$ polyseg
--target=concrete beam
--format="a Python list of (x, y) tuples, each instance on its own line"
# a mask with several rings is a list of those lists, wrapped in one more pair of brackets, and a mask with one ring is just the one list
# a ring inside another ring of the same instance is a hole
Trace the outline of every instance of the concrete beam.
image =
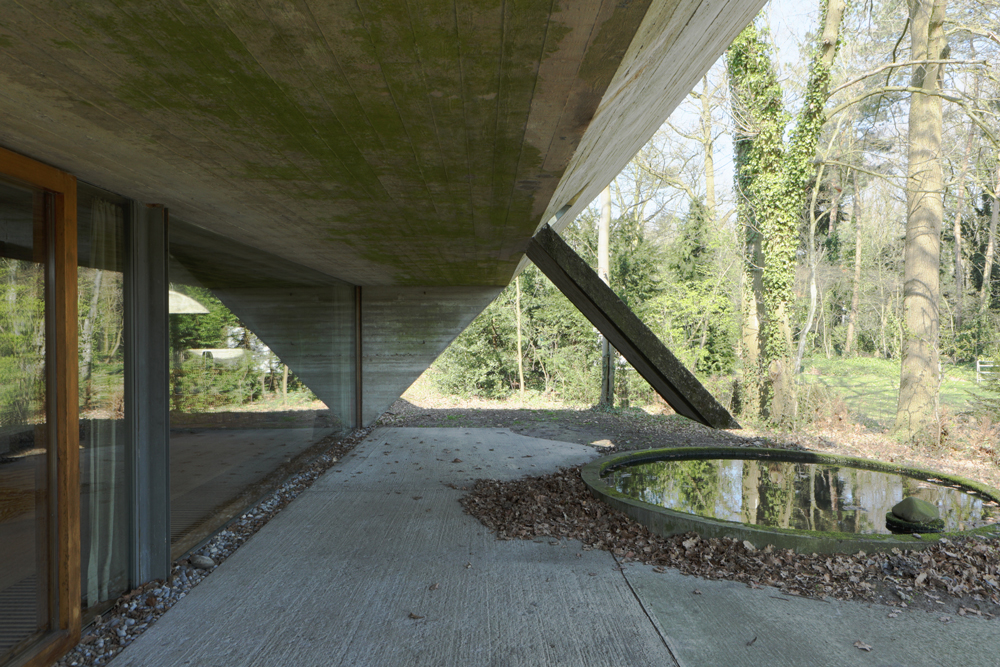
[(362, 287), (362, 424), (367, 425), (375, 421), (420, 375), (502, 290), (497, 287)]
[(170, 275), (172, 282), (206, 287), (252, 331), (323, 401), (344, 430), (357, 426), (355, 403), (355, 353), (356, 331), (354, 286), (172, 217), (170, 247), (171, 256)]
[(714, 428), (739, 428), (739, 424), (729, 413), (664, 345), (656, 336), (621, 300), (598, 276), (549, 226), (545, 225), (529, 243), (527, 255), (653, 387), (675, 411), (693, 420)]
[(245, 288), (213, 287), (213, 294), (265, 343), (328, 408), (343, 431), (355, 426), (355, 368), (354, 287), (346, 284), (337, 285), (266, 288), (262, 287)]

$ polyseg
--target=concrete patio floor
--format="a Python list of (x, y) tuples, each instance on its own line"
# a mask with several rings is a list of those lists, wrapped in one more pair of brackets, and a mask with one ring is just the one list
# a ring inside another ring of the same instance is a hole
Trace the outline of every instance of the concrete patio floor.
[[(599, 453), (595, 448), (516, 435), (505, 429), (385, 428), (376, 431), (265, 527), (113, 661), (116, 667), (218, 666), (405, 665), (895, 665), (996, 664), (1000, 644), (995, 621), (957, 617), (943, 623), (936, 614), (908, 610), (891, 619), (885, 606), (797, 599), (769, 589), (752, 590), (738, 583), (697, 579), (632, 563), (621, 569), (607, 551), (583, 551), (576, 541), (500, 541), (460, 507), (461, 487), (477, 477), (509, 479), (588, 461)], [(854, 648), (856, 640), (872, 646), (871, 653)]]

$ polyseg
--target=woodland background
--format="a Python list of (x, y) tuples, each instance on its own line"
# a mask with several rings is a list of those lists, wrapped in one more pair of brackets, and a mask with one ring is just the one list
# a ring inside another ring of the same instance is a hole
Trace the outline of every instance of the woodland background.
[[(998, 420), (989, 381), (975, 392), (975, 361), (1000, 358), (1000, 267), (995, 260), (1000, 172), (999, 4), (991, 0), (873, 0), (863, 3), (819, 2), (796, 60), (779, 63), (767, 9), (746, 29), (661, 129), (611, 185), (610, 282), (613, 289), (742, 421), (792, 427), (848, 406), (856, 417), (913, 442), (940, 444), (956, 414)], [(523, 391), (597, 404), (601, 386), (599, 334), (534, 266), (530, 266), (468, 328), (430, 371), (441, 392), (497, 398)], [(595, 202), (561, 234), (595, 269), (600, 211)], [(617, 406), (654, 402), (651, 388), (620, 358), (615, 383)]]

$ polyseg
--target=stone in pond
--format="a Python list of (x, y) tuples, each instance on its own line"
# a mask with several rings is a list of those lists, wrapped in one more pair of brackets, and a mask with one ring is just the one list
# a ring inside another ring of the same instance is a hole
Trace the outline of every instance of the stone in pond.
[(920, 524), (929, 523), (940, 518), (940, 514), (938, 508), (930, 502), (914, 497), (906, 497), (899, 503), (892, 507), (891, 512), (894, 516), (908, 522)]

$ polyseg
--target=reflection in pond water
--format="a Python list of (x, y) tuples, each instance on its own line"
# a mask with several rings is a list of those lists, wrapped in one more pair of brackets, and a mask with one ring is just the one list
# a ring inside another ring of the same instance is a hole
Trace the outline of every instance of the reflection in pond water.
[(938, 506), (947, 531), (969, 530), (997, 522), (1000, 517), (1000, 509), (995, 502), (966, 489), (935, 480), (838, 465), (732, 459), (691, 459), (649, 462), (615, 468), (603, 479), (608, 485), (636, 500), (696, 515), (755, 525), (806, 530), (872, 534), (889, 532), (885, 525), (885, 514), (907, 495), (921, 498)]

